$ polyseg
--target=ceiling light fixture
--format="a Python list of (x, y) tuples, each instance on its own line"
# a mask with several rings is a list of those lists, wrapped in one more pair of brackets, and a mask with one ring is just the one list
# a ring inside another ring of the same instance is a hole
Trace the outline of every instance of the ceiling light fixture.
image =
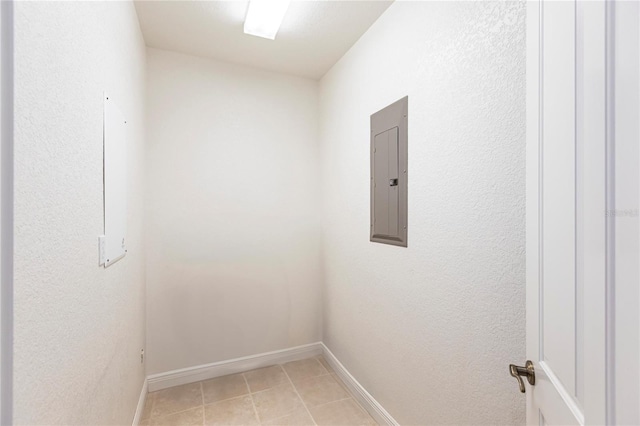
[(289, 6), (290, 0), (250, 0), (244, 24), (244, 33), (273, 40), (274, 40), (287, 10)]

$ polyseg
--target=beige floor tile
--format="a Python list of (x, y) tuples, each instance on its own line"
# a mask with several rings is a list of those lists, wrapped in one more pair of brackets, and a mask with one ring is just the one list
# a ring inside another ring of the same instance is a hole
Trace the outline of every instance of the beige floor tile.
[(204, 403), (207, 404), (244, 395), (249, 393), (245, 380), (242, 374), (234, 374), (203, 381), (202, 383), (204, 399)]
[(140, 426), (167, 425), (260, 425), (294, 425), (298, 426), (327, 425), (376, 425), (375, 421), (352, 398), (348, 390), (321, 355), (307, 359), (288, 363), (282, 366), (272, 366), (238, 374), (221, 377), (201, 382), (179, 386), (147, 394)]
[(346, 392), (352, 397), (351, 392), (346, 385), (340, 378), (337, 374), (333, 373), (331, 375)]
[(259, 425), (250, 395), (243, 396), (214, 403), (205, 405), (205, 425)]
[(322, 426), (341, 426), (364, 425), (376, 425), (376, 422), (362, 409), (358, 405), (353, 399), (347, 399), (309, 408), (312, 416), (317, 425)]
[(263, 422), (279, 418), (289, 414), (298, 409), (304, 407), (294, 388), (291, 384), (285, 384), (260, 392), (252, 394), (253, 399), (260, 421)]
[(350, 396), (342, 386), (334, 379), (332, 375), (328, 374), (327, 375), (305, 379), (294, 384), (304, 403), (309, 407), (317, 406), (342, 399), (349, 398)]
[(322, 365), (328, 372), (333, 373), (334, 373), (334, 371), (330, 365), (328, 363), (324, 357), (325, 356), (320, 355), (316, 357)]
[(141, 421), (149, 419), (151, 415), (151, 413), (153, 406), (154, 398), (155, 394), (153, 393), (148, 393), (146, 397), (145, 402), (144, 408), (140, 419)]
[(257, 392), (271, 388), (283, 384), (288, 383), (288, 378), (281, 366), (275, 365), (250, 371), (245, 373), (244, 374), (249, 386), (251, 392)]
[(291, 379), (294, 383), (299, 380), (322, 375), (328, 373), (326, 369), (322, 365), (315, 357), (306, 359), (290, 362), (283, 365), (283, 367)]
[(192, 383), (162, 390), (153, 393), (154, 402), (150, 417), (159, 417), (187, 410), (202, 405), (201, 383)]
[(170, 415), (161, 417), (157, 417), (150, 419), (148, 425), (151, 426), (203, 426), (203, 406), (199, 407), (195, 408)]
[(292, 413), (283, 417), (278, 418), (267, 422), (261, 423), (265, 426), (308, 426), (315, 425), (314, 421), (310, 416), (306, 408), (300, 408)]

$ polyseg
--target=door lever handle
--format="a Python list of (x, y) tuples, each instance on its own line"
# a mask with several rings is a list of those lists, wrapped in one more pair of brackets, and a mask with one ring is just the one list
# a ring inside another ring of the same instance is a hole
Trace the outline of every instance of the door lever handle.
[(526, 377), (530, 385), (535, 385), (535, 377), (534, 364), (529, 360), (527, 360), (525, 366), (526, 367), (517, 366), (511, 363), (509, 366), (510, 375), (515, 378), (518, 382), (519, 388), (521, 393), (525, 393), (525, 386), (522, 377)]

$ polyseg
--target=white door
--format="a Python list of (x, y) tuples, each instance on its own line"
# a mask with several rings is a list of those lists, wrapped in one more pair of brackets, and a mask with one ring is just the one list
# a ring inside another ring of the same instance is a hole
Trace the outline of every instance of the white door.
[[(607, 54), (609, 5), (603, 1), (529, 1), (527, 14), (527, 358), (533, 362), (535, 385), (530, 387), (525, 378), (528, 424), (570, 425), (611, 423), (607, 403), (610, 375), (606, 367), (611, 365), (608, 337), (612, 322), (606, 319), (611, 313), (608, 280), (609, 264), (610, 218), (608, 213), (611, 164), (607, 133)], [(518, 365), (524, 366), (525, 360), (518, 360)]]

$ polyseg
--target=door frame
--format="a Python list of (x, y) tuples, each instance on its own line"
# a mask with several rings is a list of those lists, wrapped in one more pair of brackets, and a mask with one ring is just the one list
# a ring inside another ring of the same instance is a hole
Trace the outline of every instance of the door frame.
[(0, 238), (0, 327), (1, 331), (0, 340), (0, 424), (12, 424), (13, 382), (13, 228), (14, 148), (14, 108), (13, 78), (14, 58), (13, 54), (14, 30), (13, 20), (14, 0), (1, 0), (0, 5)]

